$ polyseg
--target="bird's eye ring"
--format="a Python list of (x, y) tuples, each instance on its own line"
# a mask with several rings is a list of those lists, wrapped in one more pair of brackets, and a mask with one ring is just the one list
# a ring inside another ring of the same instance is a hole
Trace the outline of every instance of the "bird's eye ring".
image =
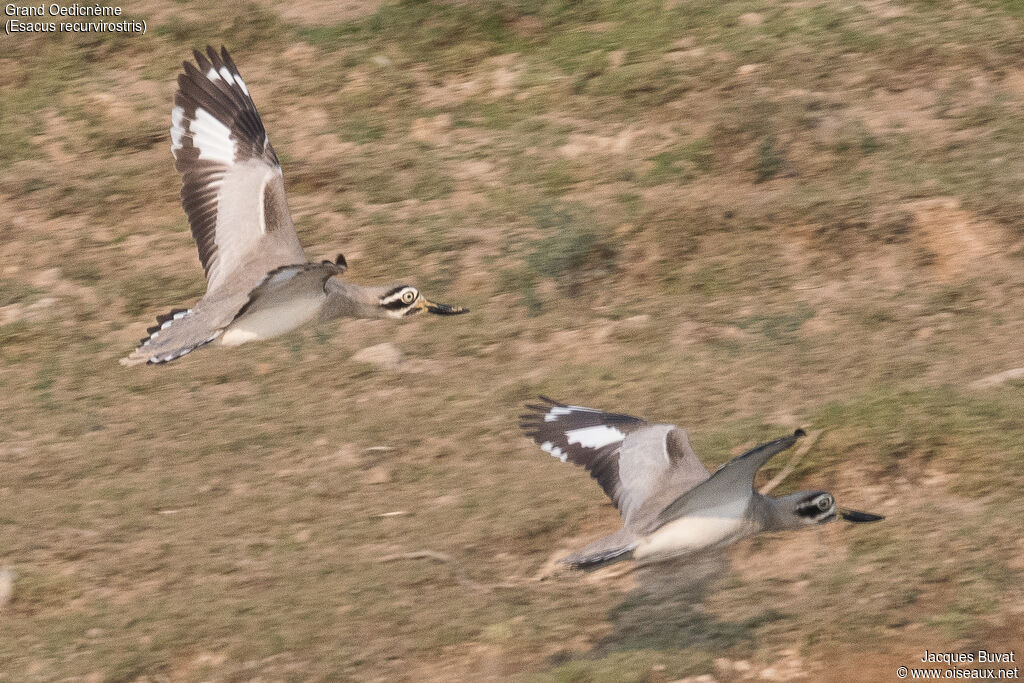
[(825, 511), (829, 509), (833, 506), (833, 499), (830, 495), (826, 495), (819, 498), (817, 504), (820, 510)]
[(417, 294), (415, 290), (409, 290), (405, 291), (402, 295), (401, 299), (403, 303), (410, 304), (416, 299)]

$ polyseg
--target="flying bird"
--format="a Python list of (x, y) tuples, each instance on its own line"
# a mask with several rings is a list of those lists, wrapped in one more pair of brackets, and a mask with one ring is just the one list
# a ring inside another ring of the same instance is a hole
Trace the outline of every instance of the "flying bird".
[(181, 198), (207, 279), (207, 292), (194, 306), (162, 314), (136, 349), (120, 362), (127, 365), (167, 363), (209, 344), (234, 346), (283, 334), (315, 318), (323, 320), (341, 317), (370, 318), (402, 318), (424, 311), (440, 315), (462, 314), (468, 309), (430, 301), (413, 285), (361, 286), (339, 279), (348, 267), (343, 256), (317, 263), (309, 262), (298, 239), (286, 200), (282, 169), (246, 85), (227, 50), (208, 47), (205, 55), (195, 50), (193, 63), (184, 61), (171, 115), (171, 150), (183, 181)]
[(632, 559), (645, 563), (680, 557), (723, 546), (758, 532), (793, 529), (823, 524), (838, 518), (857, 523), (882, 520), (882, 516), (838, 507), (832, 494), (822, 491), (803, 491), (779, 498), (761, 495), (753, 489), (755, 473), (775, 455), (789, 448), (806, 433), (799, 429), (792, 434), (755, 447), (710, 473), (694, 453), (686, 430), (670, 424), (652, 424), (641, 418), (557, 402), (541, 395), (542, 405), (528, 405), (521, 424), (526, 434), (550, 455), (583, 467), (594, 477), (619, 511), (624, 524), (621, 529), (562, 559), (565, 564), (580, 568), (593, 568), (612, 561)]

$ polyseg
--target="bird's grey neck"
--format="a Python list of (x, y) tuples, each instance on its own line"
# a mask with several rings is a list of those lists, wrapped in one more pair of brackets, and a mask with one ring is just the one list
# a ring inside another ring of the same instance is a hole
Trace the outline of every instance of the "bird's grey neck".
[(762, 495), (755, 491), (751, 500), (752, 518), (760, 527), (760, 531), (772, 531), (802, 528), (804, 525), (780, 499)]
[(379, 305), (379, 299), (385, 288), (372, 286), (368, 287), (346, 282), (335, 277), (328, 280), (326, 287), (327, 298), (321, 311), (321, 320), (328, 320), (340, 317), (363, 318), (377, 318), (384, 317), (384, 312)]

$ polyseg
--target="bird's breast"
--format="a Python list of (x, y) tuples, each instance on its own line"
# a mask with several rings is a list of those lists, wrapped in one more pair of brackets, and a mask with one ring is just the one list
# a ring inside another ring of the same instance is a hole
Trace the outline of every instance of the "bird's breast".
[(319, 311), (326, 298), (321, 289), (319, 291), (281, 301), (254, 302), (246, 312), (231, 323), (220, 338), (220, 343), (225, 346), (235, 346), (251, 341), (271, 338), (288, 332), (311, 320)]
[(634, 552), (634, 558), (641, 559), (657, 556), (674, 556), (687, 554), (732, 542), (752, 532), (754, 528), (745, 517), (747, 500), (743, 500), (695, 515), (687, 516), (669, 522), (640, 540)]

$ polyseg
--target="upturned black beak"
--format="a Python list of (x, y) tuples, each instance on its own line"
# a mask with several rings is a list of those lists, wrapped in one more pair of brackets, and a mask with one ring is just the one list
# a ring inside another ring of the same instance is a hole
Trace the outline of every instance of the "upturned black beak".
[(866, 523), (884, 520), (884, 516), (854, 510), (845, 508), (837, 508), (837, 512), (841, 518), (847, 521), (855, 523)]
[(431, 301), (424, 298), (421, 301), (421, 307), (429, 313), (440, 315), (457, 315), (470, 312), (468, 308), (444, 304)]

